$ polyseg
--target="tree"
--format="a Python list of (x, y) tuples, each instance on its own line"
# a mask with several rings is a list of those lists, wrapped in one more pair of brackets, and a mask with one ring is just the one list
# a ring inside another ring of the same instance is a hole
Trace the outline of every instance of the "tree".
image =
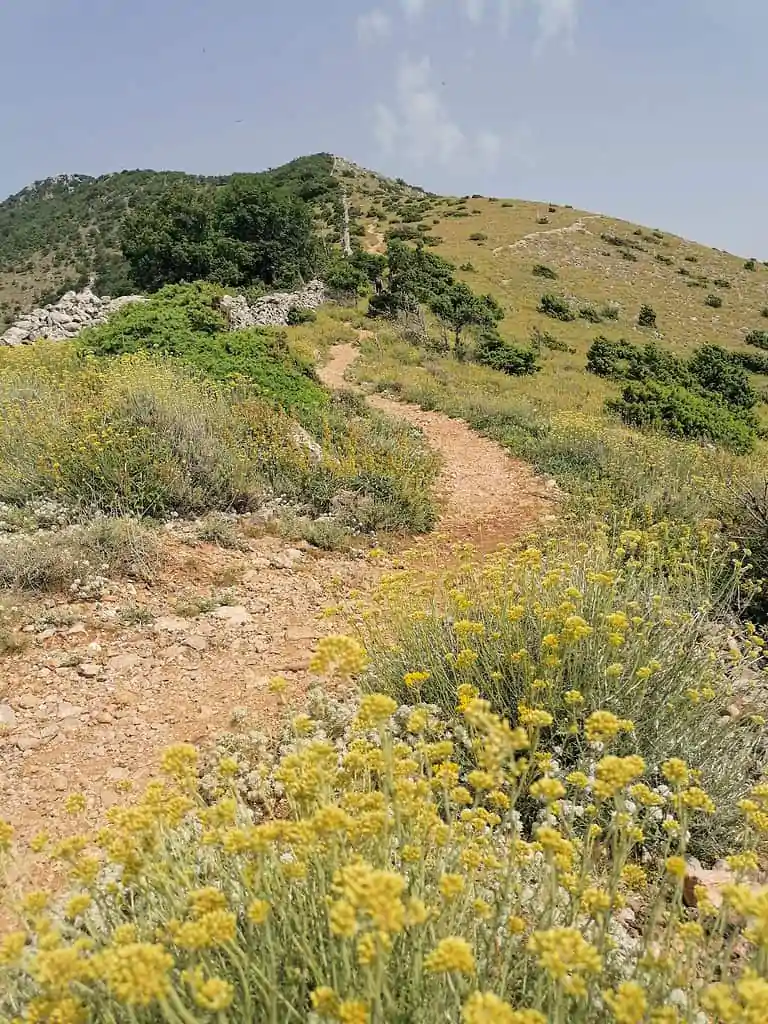
[(504, 315), (502, 309), (493, 297), (489, 295), (477, 296), (464, 282), (454, 282), (451, 286), (434, 297), (430, 303), (431, 310), (445, 324), (453, 330), (456, 349), (460, 347), (462, 330), (470, 325), (493, 330)]
[(264, 185), (252, 176), (242, 175), (235, 178), (217, 193), (213, 214), (213, 221), (218, 243), (226, 264), (230, 259), (237, 266), (242, 283), (260, 281), (271, 287), (289, 287), (312, 275), (317, 267), (318, 251), (309, 208), (302, 200), (282, 194)]
[(269, 287), (289, 287), (314, 273), (317, 264), (318, 250), (309, 210), (303, 201), (264, 184), (254, 176), (237, 176), (216, 192), (187, 181), (175, 182), (150, 202), (127, 216), (121, 232), (121, 246), (136, 285), (144, 290), (155, 291), (167, 284), (208, 279), (227, 286), (246, 286), (259, 282)]
[(642, 327), (655, 328), (657, 320), (655, 312), (651, 306), (646, 304), (642, 304), (638, 316), (638, 325)]
[(154, 291), (166, 284), (204, 279), (209, 276), (211, 263), (212, 221), (212, 205), (210, 193), (187, 181), (179, 181), (171, 184), (160, 197), (128, 215), (123, 223), (120, 240), (123, 254), (130, 267), (133, 281), (141, 290)]

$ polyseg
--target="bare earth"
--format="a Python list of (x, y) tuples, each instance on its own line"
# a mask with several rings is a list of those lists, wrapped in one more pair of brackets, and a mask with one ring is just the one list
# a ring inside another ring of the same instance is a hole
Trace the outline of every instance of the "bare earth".
[[(21, 844), (43, 829), (59, 837), (75, 827), (61, 806), (66, 794), (75, 790), (87, 795), (87, 825), (96, 823), (105, 809), (117, 802), (124, 782), (140, 783), (153, 773), (161, 749), (177, 740), (204, 743), (229, 725), (233, 708), (245, 708), (253, 725), (269, 731), (284, 714), (266, 688), (270, 678), (279, 673), (289, 680), (288, 705), (300, 709), (311, 680), (306, 667), (318, 637), (337, 628), (322, 612), (344, 594), (373, 587), (381, 571), (365, 558), (322, 552), (267, 536), (248, 541), (248, 550), (235, 553), (199, 543), (192, 547), (169, 533), (166, 568), (150, 586), (125, 584), (98, 602), (75, 604), (63, 598), (37, 602), (26, 625), (27, 647), (0, 659), (0, 815), (15, 825)], [(425, 538), (420, 543), (439, 559), (438, 542), (468, 540), (485, 550), (524, 534), (553, 509), (553, 492), (523, 463), (509, 457), (500, 446), (475, 434), (463, 422), (378, 396), (369, 397), (371, 406), (418, 426), (445, 461), (438, 486), (441, 505), (440, 540)], [(351, 345), (337, 345), (320, 376), (329, 387), (339, 388), (358, 351)], [(181, 614), (176, 605), (226, 591), (226, 605), (196, 616)], [(12, 871), (16, 882), (33, 880), (40, 871), (35, 855), (19, 852)], [(136, 603), (150, 610), (155, 618), (144, 625), (126, 626), (118, 615), (118, 607)]]

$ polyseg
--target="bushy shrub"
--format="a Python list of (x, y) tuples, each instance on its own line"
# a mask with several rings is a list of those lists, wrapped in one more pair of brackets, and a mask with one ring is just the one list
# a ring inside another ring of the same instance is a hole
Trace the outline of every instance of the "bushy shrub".
[(211, 286), (199, 284), (186, 286), (172, 285), (162, 290), (145, 302), (126, 305), (112, 316), (107, 324), (84, 331), (78, 339), (79, 349), (92, 355), (106, 356), (147, 352), (173, 357), (219, 381), (245, 380), (253, 391), (287, 409), (305, 410), (326, 404), (327, 394), (317, 381), (312, 365), (301, 360), (287, 347), (284, 332), (259, 328), (230, 332), (226, 330), (226, 320), (217, 305), (219, 292)]
[(715, 278), (712, 283), (717, 287), (725, 289), (731, 289), (731, 283), (729, 280), (721, 278)]
[(768, 331), (756, 330), (750, 330), (745, 337), (745, 342), (750, 345), (766, 350), (768, 350)]
[(474, 232), (469, 235), (469, 240), (478, 242), (487, 241), (488, 235), (482, 232)]
[(459, 270), (463, 272), (475, 272), (475, 267), (471, 262), (467, 261), (459, 266)]
[(660, 253), (656, 253), (654, 257), (657, 261), (665, 265), (673, 265), (674, 259), (667, 255)]
[(499, 335), (492, 333), (485, 333), (476, 345), (474, 357), (476, 362), (509, 375), (529, 375), (537, 372), (542, 368), (537, 364), (535, 353), (529, 349), (506, 342)]
[(698, 263), (699, 259), (698, 256), (692, 255), (688, 255), (684, 256), (685, 261), (691, 263)]
[(535, 222), (539, 225), (547, 225), (550, 221), (549, 217), (545, 215), (538, 215)]
[(744, 269), (748, 271), (757, 271), (757, 261), (753, 258), (747, 260), (744, 264)]
[(723, 304), (722, 298), (718, 295), (711, 293), (707, 295), (704, 304), (712, 308), (721, 308)]
[(768, 318), (768, 306), (761, 308), (761, 316), (765, 318)]
[(556, 319), (566, 322), (572, 321), (576, 319), (576, 315), (567, 299), (556, 295), (552, 293), (545, 293), (541, 298), (538, 307), (538, 311)]
[(295, 306), (289, 310), (286, 320), (288, 326), (298, 326), (304, 324), (313, 323), (317, 321), (317, 314), (313, 309), (303, 308)]
[(580, 307), (578, 314), (580, 318), (588, 321), (594, 324), (602, 322), (602, 317), (598, 309), (593, 304), (587, 303)]
[(740, 416), (722, 403), (695, 393), (685, 387), (661, 384), (654, 381), (630, 383), (623, 390), (621, 397), (607, 401), (608, 408), (617, 413), (628, 426), (642, 429), (661, 430), (675, 437), (707, 440), (738, 453), (747, 453), (753, 449), (755, 441), (754, 422), (746, 416)]
[(575, 355), (576, 349), (556, 337), (547, 331), (543, 331), (534, 326), (531, 331), (531, 346), (541, 353), (542, 348), (546, 348), (552, 351), (566, 352)]
[(620, 256), (625, 260), (631, 262), (638, 262), (638, 257), (632, 252), (630, 250), (622, 249), (620, 252)]
[(535, 264), (532, 269), (533, 276), (535, 276), (551, 280), (556, 280), (558, 276), (557, 272), (552, 268), (544, 264)]
[(621, 308), (617, 302), (609, 301), (600, 307), (600, 315), (605, 320), (615, 321), (619, 319), (621, 312)]
[(640, 327), (655, 328), (657, 324), (657, 318), (656, 313), (652, 307), (647, 304), (643, 304), (640, 309), (637, 322)]

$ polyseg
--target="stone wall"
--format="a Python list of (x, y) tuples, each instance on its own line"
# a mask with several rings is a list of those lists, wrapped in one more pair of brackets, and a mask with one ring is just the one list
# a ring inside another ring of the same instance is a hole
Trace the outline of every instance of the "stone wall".
[[(78, 293), (68, 292), (55, 304), (33, 310), (18, 319), (0, 338), (0, 345), (13, 346), (31, 343), (37, 339), (64, 340), (71, 338), (87, 327), (106, 322), (112, 312), (127, 303), (146, 300), (144, 295), (123, 296), (113, 299), (97, 296), (90, 288)], [(255, 326), (284, 326), (291, 310), (295, 308), (315, 309), (325, 301), (325, 290), (322, 281), (314, 280), (296, 292), (274, 293), (261, 297), (250, 306), (243, 296), (224, 295), (220, 303), (228, 318), (230, 331)]]

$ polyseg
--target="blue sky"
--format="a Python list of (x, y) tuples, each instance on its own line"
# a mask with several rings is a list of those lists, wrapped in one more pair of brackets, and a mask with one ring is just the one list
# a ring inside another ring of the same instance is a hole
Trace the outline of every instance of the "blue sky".
[(768, 2), (762, 0), (309, 0), (7, 0), (0, 10), (0, 139), (0, 195), (13, 193), (32, 180), (63, 172), (97, 173), (137, 167), (212, 173), (260, 169), (324, 149), (439, 192), (486, 194), (562, 202), (660, 227), (741, 254), (768, 259), (768, 203), (765, 196), (768, 161)]

